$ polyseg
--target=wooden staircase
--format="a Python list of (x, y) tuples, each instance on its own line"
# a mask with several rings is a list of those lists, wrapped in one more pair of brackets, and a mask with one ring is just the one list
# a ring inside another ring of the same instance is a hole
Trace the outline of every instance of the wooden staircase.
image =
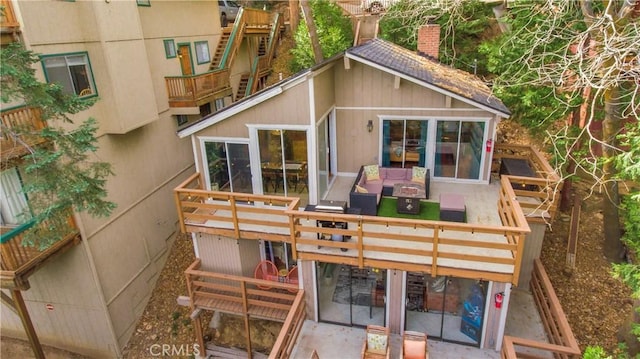
[(210, 70), (214, 70), (219, 68), (221, 60), (228, 42), (230, 37), (231, 32), (229, 28), (224, 29), (215, 53), (210, 66)]
[(244, 73), (242, 75), (234, 101), (238, 101), (245, 97), (246, 91), (248, 84), (250, 76), (250, 73)]

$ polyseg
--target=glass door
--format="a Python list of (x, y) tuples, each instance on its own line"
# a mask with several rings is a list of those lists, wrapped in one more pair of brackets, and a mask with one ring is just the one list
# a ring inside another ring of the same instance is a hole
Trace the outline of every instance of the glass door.
[(329, 175), (330, 171), (329, 164), (329, 118), (328, 116), (321, 121), (317, 128), (317, 144), (318, 178), (318, 198), (323, 198), (327, 194), (329, 181)]
[(316, 271), (317, 275), (318, 295), (319, 317), (320, 321), (353, 326), (365, 326), (369, 324), (384, 325), (385, 321), (386, 295), (386, 270), (371, 268), (361, 268), (338, 264), (317, 262)]
[(425, 164), (425, 148), (427, 141), (428, 120), (409, 120), (399, 119), (397, 120), (383, 120), (383, 144), (382, 165), (388, 167), (400, 167), (407, 168), (415, 166), (419, 166), (423, 167)]
[(485, 134), (485, 123), (474, 121), (438, 121), (436, 132), (436, 146), (434, 162), (434, 176), (464, 179), (480, 179), (483, 151), (483, 146)]
[(272, 130), (258, 130), (258, 140), (261, 166), (260, 166), (263, 189), (263, 194), (268, 194), (290, 196), (308, 192), (307, 144), (306, 137), (306, 131), (270, 129)]
[(252, 189), (249, 153), (249, 147), (247, 143), (242, 143), (207, 141), (204, 143), (205, 161), (207, 165), (207, 169), (208, 185), (210, 190), (232, 192), (253, 193)]
[(429, 338), (458, 343), (473, 346), (479, 346), (482, 335), (482, 326), (484, 318), (485, 301), (487, 282), (468, 279), (440, 276), (433, 278), (423, 273), (415, 272), (407, 272), (405, 308), (405, 330), (410, 330), (428, 333)]

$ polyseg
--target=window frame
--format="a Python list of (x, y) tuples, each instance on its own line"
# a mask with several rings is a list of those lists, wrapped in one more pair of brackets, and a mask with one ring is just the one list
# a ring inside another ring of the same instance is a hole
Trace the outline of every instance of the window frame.
[(174, 39), (165, 39), (164, 41), (163, 39), (165, 54), (166, 58), (168, 59), (177, 57), (177, 48)]
[(151, 7), (150, 0), (136, 0), (137, 7), (138, 6), (147, 7)]
[[(196, 61), (198, 65), (199, 65), (211, 62), (210, 50), (208, 45), (208, 41), (204, 40), (206, 41), (196, 41), (194, 42), (194, 46), (196, 54)], [(201, 54), (200, 50), (200, 46), (202, 46), (203, 44), (206, 48), (206, 59), (201, 59), (201, 55), (205, 55), (205, 53)]]
[[(40, 60), (43, 70), (46, 83), (55, 83), (50, 80), (49, 70), (46, 65), (46, 60), (56, 58), (64, 58), (67, 70), (69, 69), (69, 65), (67, 61), (67, 57), (82, 55), (86, 61), (84, 65), (87, 70), (87, 81), (92, 92), (91, 94), (83, 96), (79, 96), (80, 92), (76, 92), (75, 88), (71, 89), (73, 93), (82, 98), (88, 98), (97, 97), (98, 93), (92, 68), (90, 59), (87, 51), (78, 52), (64, 53), (41, 55)], [(71, 78), (71, 82), (73, 85), (73, 81)]]

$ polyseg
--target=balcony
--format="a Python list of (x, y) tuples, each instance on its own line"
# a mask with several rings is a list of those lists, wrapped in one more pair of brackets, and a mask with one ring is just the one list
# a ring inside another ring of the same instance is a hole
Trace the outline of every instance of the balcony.
[[(23, 246), (24, 233), (33, 227), (33, 223), (27, 223), (21, 226), (13, 228), (7, 227), (0, 227), (0, 252), (1, 256), (0, 269), (1, 288), (11, 288), (23, 290), (29, 289), (28, 277), (34, 273), (50, 259), (66, 251), (76, 245), (80, 243), (81, 238), (71, 212), (68, 217), (68, 223), (71, 229), (68, 233), (50, 247), (46, 249), (42, 250), (32, 246)], [(47, 223), (43, 223), (39, 226), (46, 227)]]
[(166, 84), (169, 102), (169, 106), (173, 108), (196, 108), (206, 103), (212, 102), (216, 98), (220, 98), (231, 94), (231, 89), (229, 81), (229, 73), (228, 69), (220, 69), (196, 75), (164, 77)]
[(12, 2), (8, 0), (0, 0), (0, 7), (2, 10), (0, 13), (0, 29), (2, 37), (1, 41), (2, 45), (7, 44), (11, 42), (17, 41), (17, 34), (20, 29), (20, 25), (15, 15), (13, 8)]
[(41, 119), (40, 110), (35, 108), (22, 106), (24, 107), (14, 108), (0, 112), (0, 118), (2, 125), (2, 135), (0, 138), (0, 155), (3, 159), (3, 165), (8, 160), (21, 157), (29, 153), (29, 148), (45, 143), (44, 139), (38, 135), (41, 130), (46, 127), (46, 122)]

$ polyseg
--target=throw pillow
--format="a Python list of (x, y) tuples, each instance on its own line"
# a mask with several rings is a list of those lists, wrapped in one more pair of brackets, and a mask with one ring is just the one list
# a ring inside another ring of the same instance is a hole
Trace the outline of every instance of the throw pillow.
[(369, 193), (367, 189), (361, 186), (357, 185), (355, 186), (356, 188), (356, 192), (359, 193)]
[(367, 350), (373, 352), (382, 353), (382, 354), (386, 353), (387, 343), (387, 336), (382, 334), (368, 333), (367, 336)]
[(379, 169), (378, 165), (366, 165), (368, 166), (364, 166), (364, 171), (367, 181), (378, 180), (380, 179), (379, 170)]
[(405, 340), (404, 343), (404, 359), (424, 359), (426, 351), (426, 343), (422, 341)]
[(425, 167), (420, 167), (414, 166), (412, 169), (412, 177), (411, 181), (416, 183), (425, 184), (426, 175), (426, 171), (427, 171)]

